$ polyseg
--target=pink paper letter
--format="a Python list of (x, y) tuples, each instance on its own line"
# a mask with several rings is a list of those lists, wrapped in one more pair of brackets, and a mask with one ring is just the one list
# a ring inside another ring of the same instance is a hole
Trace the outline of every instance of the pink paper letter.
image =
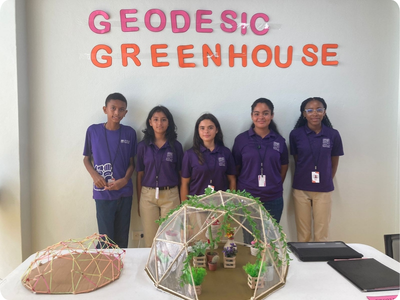
[(202, 33), (209, 33), (213, 32), (213, 29), (211, 28), (202, 28), (202, 25), (203, 23), (208, 24), (212, 23), (212, 20), (210, 19), (203, 19), (202, 16), (205, 15), (211, 15), (213, 11), (209, 10), (197, 10), (196, 13), (196, 31)]
[[(220, 24), (221, 29), (225, 32), (231, 33), (236, 31), (237, 27), (236, 21), (232, 20), (235, 19), (236, 19), (237, 15), (234, 11), (230, 10), (224, 10), (221, 15), (221, 19), (224, 20), (222, 21), (231, 25), (231, 28), (225, 27), (227, 26), (223, 23)], [(231, 19), (227, 17), (229, 15), (230, 17), (231, 15), (233, 19), (232, 19)]]
[(111, 27), (109, 22), (100, 21), (100, 25), (105, 26), (103, 27), (105, 28), (101, 29), (96, 28), (95, 23), (94, 25), (94, 20), (96, 16), (101, 15), (107, 20), (109, 19), (109, 17), (107, 13), (103, 11), (99, 10), (96, 10), (91, 13), (89, 17), (89, 26), (91, 30), (95, 33), (99, 34), (103, 34), (109, 32)]
[[(183, 33), (187, 31), (189, 29), (190, 25), (190, 18), (189, 14), (185, 11), (181, 10), (174, 10), (170, 12), (171, 18), (171, 20), (172, 32), (177, 33)], [(182, 16), (184, 20), (184, 25), (182, 28), (178, 28), (177, 23), (177, 16)]]
[[(152, 9), (148, 11), (147, 11), (145, 15), (145, 24), (147, 28), (148, 29), (153, 32), (157, 32), (161, 31), (165, 28), (166, 24), (166, 17), (163, 11), (162, 11), (158, 9)], [(151, 17), (153, 14), (157, 14), (160, 18), (160, 25), (157, 27), (153, 27), (151, 24)]]
[[(257, 35), (263, 35), (267, 33), (269, 29), (267, 25), (268, 20), (269, 22), (269, 18), (266, 14), (260, 13), (258, 13), (252, 16), (250, 23), (250, 26), (254, 34), (255, 33)], [(262, 18), (265, 22), (265, 24), (262, 24), (261, 28), (260, 29), (262, 28), (262, 30), (260, 30), (256, 27), (255, 23), (258, 18)]]
[(247, 19), (247, 15), (244, 11), (241, 16), (241, 25), (240, 23), (241, 30), (241, 34), (244, 35), (247, 33), (247, 26), (248, 28)]
[(133, 14), (137, 13), (137, 10), (135, 9), (121, 9), (120, 12), (121, 28), (123, 32), (132, 32), (137, 31), (140, 29), (137, 27), (128, 27), (127, 24), (129, 22), (136, 22), (137, 20), (137, 18), (136, 17), (132, 17), (130, 18), (125, 16), (128, 14)]

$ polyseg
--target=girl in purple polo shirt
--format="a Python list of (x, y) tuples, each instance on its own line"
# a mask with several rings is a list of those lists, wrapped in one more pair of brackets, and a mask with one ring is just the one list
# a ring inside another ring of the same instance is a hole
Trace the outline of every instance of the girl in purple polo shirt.
[(331, 217), (331, 193), (334, 189), (333, 180), (338, 167), (339, 157), (344, 154), (340, 135), (338, 131), (333, 128), (331, 123), (326, 114), (327, 105), (324, 99), (317, 97), (309, 98), (302, 102), (300, 109), (301, 114), (294, 128), (290, 134), (290, 149), (295, 161), (295, 170), (293, 182), (293, 193), (298, 242), (309, 242), (312, 238), (312, 225), (313, 223), (314, 241), (327, 241), (329, 224)]
[(151, 247), (153, 240), (158, 229), (158, 225), (154, 222), (161, 217), (165, 217), (169, 211), (180, 204), (178, 186), (180, 182), (180, 175), (183, 152), (182, 145), (175, 139), (177, 138), (176, 127), (171, 113), (165, 106), (156, 106), (150, 112), (146, 121), (146, 129), (143, 130), (144, 136), (143, 140), (138, 144), (137, 159), (137, 185), (138, 213), (141, 217), (146, 247)]
[[(251, 116), (253, 123), (250, 129), (238, 135), (235, 140), (232, 151), (236, 164), (238, 177), (237, 186), (238, 190), (245, 190), (250, 193), (255, 197), (259, 197), (264, 206), (275, 219), (280, 222), (283, 209), (283, 185), (288, 167), (288, 152), (285, 140), (278, 132), (277, 127), (273, 120), (274, 114), (274, 108), (273, 104), (270, 100), (263, 98), (259, 98), (251, 105)], [(248, 239), (245, 235), (246, 242), (250, 242)]]
[(196, 121), (193, 140), (193, 147), (185, 152), (182, 164), (182, 182), (180, 195), (182, 201), (186, 200), (188, 195), (203, 195), (206, 188), (211, 186), (215, 191), (222, 190), (224, 191), (228, 189), (236, 190), (235, 166), (233, 158), (229, 149), (223, 145), (223, 134), (219, 123), (214, 115), (208, 113), (203, 115)]

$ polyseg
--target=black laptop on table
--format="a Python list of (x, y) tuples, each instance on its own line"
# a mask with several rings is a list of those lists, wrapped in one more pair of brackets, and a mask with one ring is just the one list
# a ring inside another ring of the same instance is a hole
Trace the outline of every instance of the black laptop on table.
[(343, 242), (339, 241), (333, 241), (331, 242), (289, 242), (288, 245), (290, 249), (300, 260), (305, 262), (316, 261), (329, 261), (337, 259), (341, 259), (360, 258), (364, 256), (350, 247)]
[(366, 259), (352, 259), (346, 260), (328, 261), (328, 264), (364, 292), (370, 292), (394, 290), (399, 290), (400, 286), (400, 274), (376, 260), (372, 258), (368, 258)]

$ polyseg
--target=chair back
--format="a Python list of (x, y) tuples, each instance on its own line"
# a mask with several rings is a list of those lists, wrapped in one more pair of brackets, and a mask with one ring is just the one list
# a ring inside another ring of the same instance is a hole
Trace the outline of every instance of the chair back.
[(400, 249), (400, 234), (386, 234), (385, 236), (384, 234), (385, 251), (386, 255), (387, 255), (396, 260), (399, 261)]

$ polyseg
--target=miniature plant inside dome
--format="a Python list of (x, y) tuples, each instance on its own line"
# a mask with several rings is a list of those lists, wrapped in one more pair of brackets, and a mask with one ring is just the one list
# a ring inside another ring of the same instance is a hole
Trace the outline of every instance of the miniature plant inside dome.
[(203, 241), (199, 240), (193, 246), (189, 247), (188, 251), (193, 253), (193, 256), (198, 257), (205, 256), (207, 249), (207, 243)]
[(226, 257), (234, 257), (236, 256), (238, 252), (237, 247), (235, 243), (231, 243), (229, 247), (224, 248), (223, 252)]

